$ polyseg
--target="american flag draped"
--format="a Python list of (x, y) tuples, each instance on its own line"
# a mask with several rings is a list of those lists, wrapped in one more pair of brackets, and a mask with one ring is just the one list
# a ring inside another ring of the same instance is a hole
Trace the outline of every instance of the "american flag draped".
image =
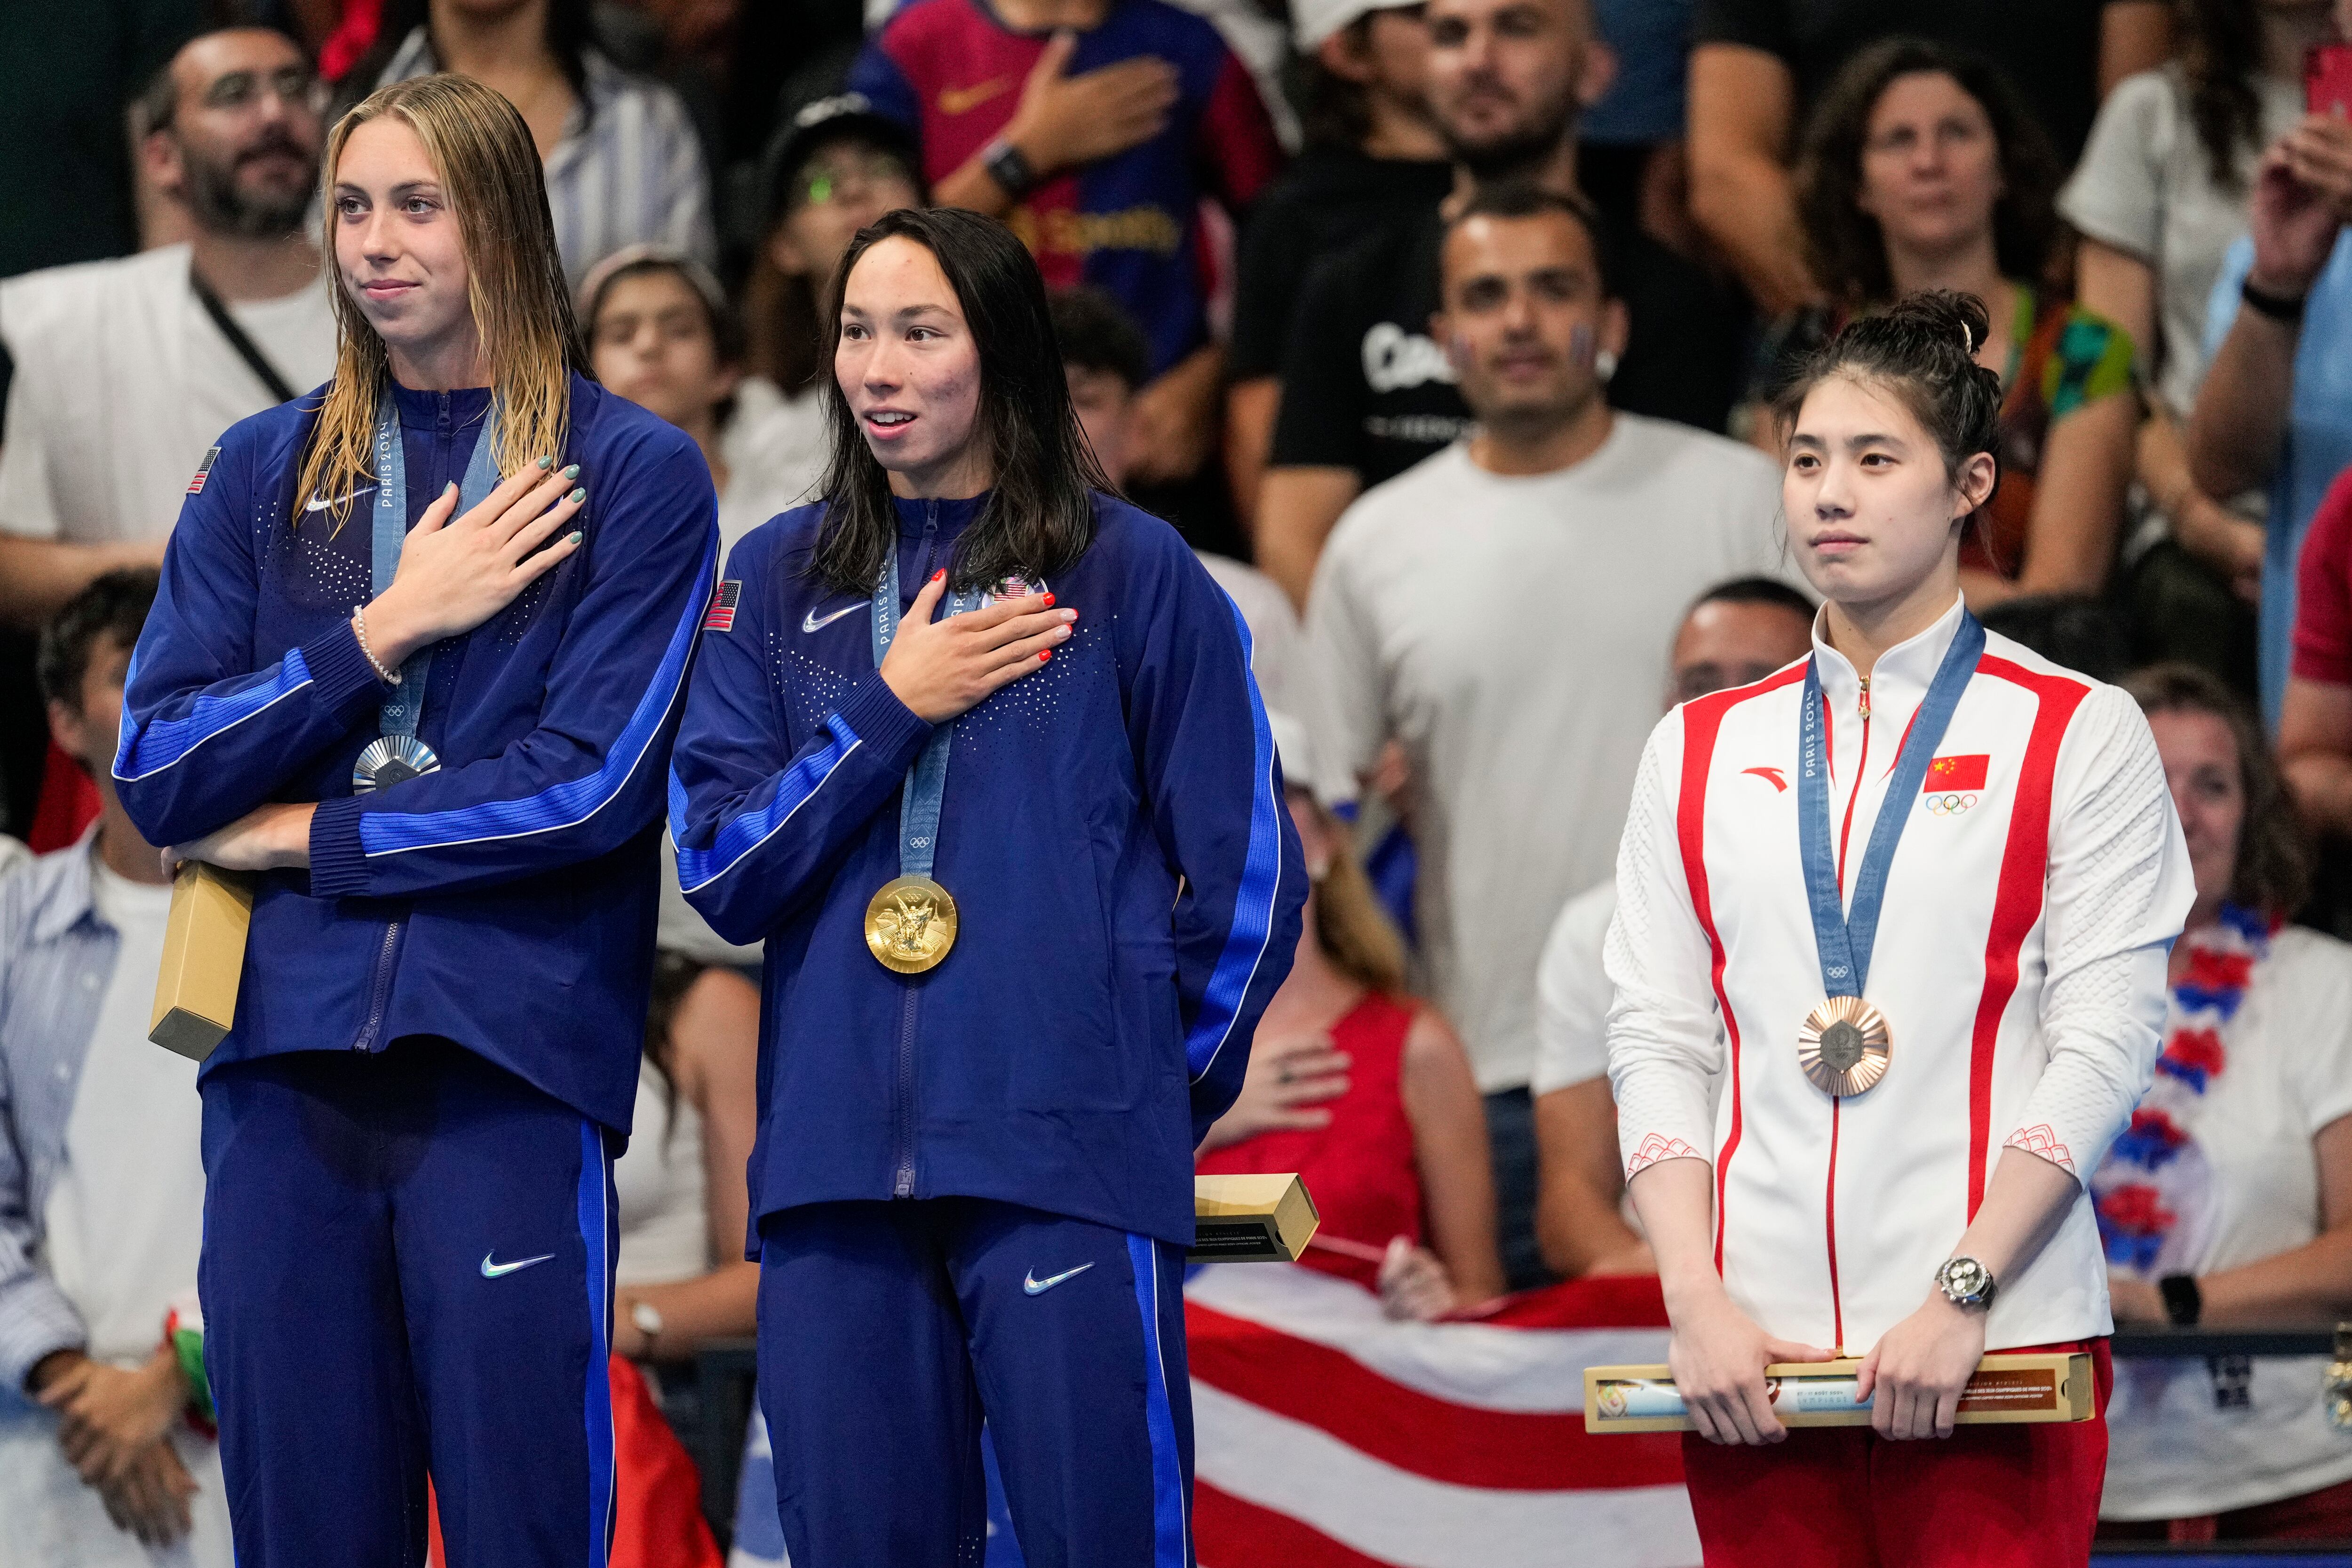
[(1361, 1288), (1299, 1267), (1223, 1265), (1199, 1270), (1186, 1290), (1196, 1437), (1195, 1539), (1201, 1568), (1682, 1568), (1701, 1560), (1674, 1435), (1588, 1436), (1580, 1415), (1586, 1365), (1664, 1361), (1667, 1320), (1654, 1279), (1588, 1280), (1515, 1296), (1475, 1322), (1392, 1323)]

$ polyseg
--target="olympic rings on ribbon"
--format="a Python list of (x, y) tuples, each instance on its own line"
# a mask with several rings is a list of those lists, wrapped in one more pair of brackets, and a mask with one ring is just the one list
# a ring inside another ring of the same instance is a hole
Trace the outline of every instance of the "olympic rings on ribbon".
[(1973, 793), (1945, 793), (1927, 796), (1924, 803), (1930, 813), (1940, 816), (1958, 815), (1973, 807), (1979, 798)]

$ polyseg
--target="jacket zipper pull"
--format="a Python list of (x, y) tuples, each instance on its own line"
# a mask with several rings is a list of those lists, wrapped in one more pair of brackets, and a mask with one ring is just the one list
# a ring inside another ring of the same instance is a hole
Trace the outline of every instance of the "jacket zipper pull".
[(1870, 676), (1864, 675), (1860, 678), (1858, 700), (1858, 716), (1866, 722), (1871, 715), (1870, 685)]

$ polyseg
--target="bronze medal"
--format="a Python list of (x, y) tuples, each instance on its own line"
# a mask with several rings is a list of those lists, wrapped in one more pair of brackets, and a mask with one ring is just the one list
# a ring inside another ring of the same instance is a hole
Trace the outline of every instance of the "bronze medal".
[(1858, 997), (1845, 996), (1830, 998), (1811, 1011), (1798, 1032), (1799, 1062), (1809, 1081), (1824, 1092), (1841, 1098), (1857, 1095), (1874, 1087), (1886, 1072), (1891, 1051), (1891, 1031), (1885, 1016), (1875, 1007)]
[(901, 876), (885, 884), (872, 898), (866, 912), (865, 935), (870, 952), (887, 967), (902, 974), (923, 973), (940, 965), (954, 944), (958, 929), (958, 912), (952, 896), (940, 885), (926, 876)]

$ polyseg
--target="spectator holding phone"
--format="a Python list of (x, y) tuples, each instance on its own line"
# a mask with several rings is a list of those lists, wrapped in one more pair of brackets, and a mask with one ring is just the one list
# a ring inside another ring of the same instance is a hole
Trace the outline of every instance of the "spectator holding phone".
[(2137, 346), (2149, 400), (2137, 442), (2136, 476), (2158, 534), (2130, 566), (2134, 618), (2143, 639), (2253, 690), (2254, 619), (2264, 549), (2263, 526), (2200, 487), (2189, 473), (2182, 430), (2204, 372), (2207, 302), (2230, 246), (2242, 233), (2262, 151), (2301, 119), (2305, 48), (2330, 36), (2328, 0), (2189, 0), (2179, 8), (2181, 56), (2119, 83), (2102, 108), (2081, 163), (2059, 197), (2059, 211), (2082, 235), (2074, 267), (2078, 302), (2122, 326)]
[[(2296, 563), (2322, 497), (2337, 473), (2352, 463), (2352, 248), (2341, 239), (2352, 205), (2352, 48), (2337, 43), (2315, 52), (2305, 117), (2266, 148), (2254, 176), (2247, 235), (2233, 245), (2210, 295), (2206, 328), (2211, 360), (2188, 424), (2190, 477), (2210, 496), (2230, 496), (2263, 486), (2269, 490), (2259, 622), (2261, 687), (2264, 716), (2277, 724), (2287, 682), (2295, 614)], [(2340, 37), (2352, 19), (2352, 2), (2336, 0), (2334, 21)]]

